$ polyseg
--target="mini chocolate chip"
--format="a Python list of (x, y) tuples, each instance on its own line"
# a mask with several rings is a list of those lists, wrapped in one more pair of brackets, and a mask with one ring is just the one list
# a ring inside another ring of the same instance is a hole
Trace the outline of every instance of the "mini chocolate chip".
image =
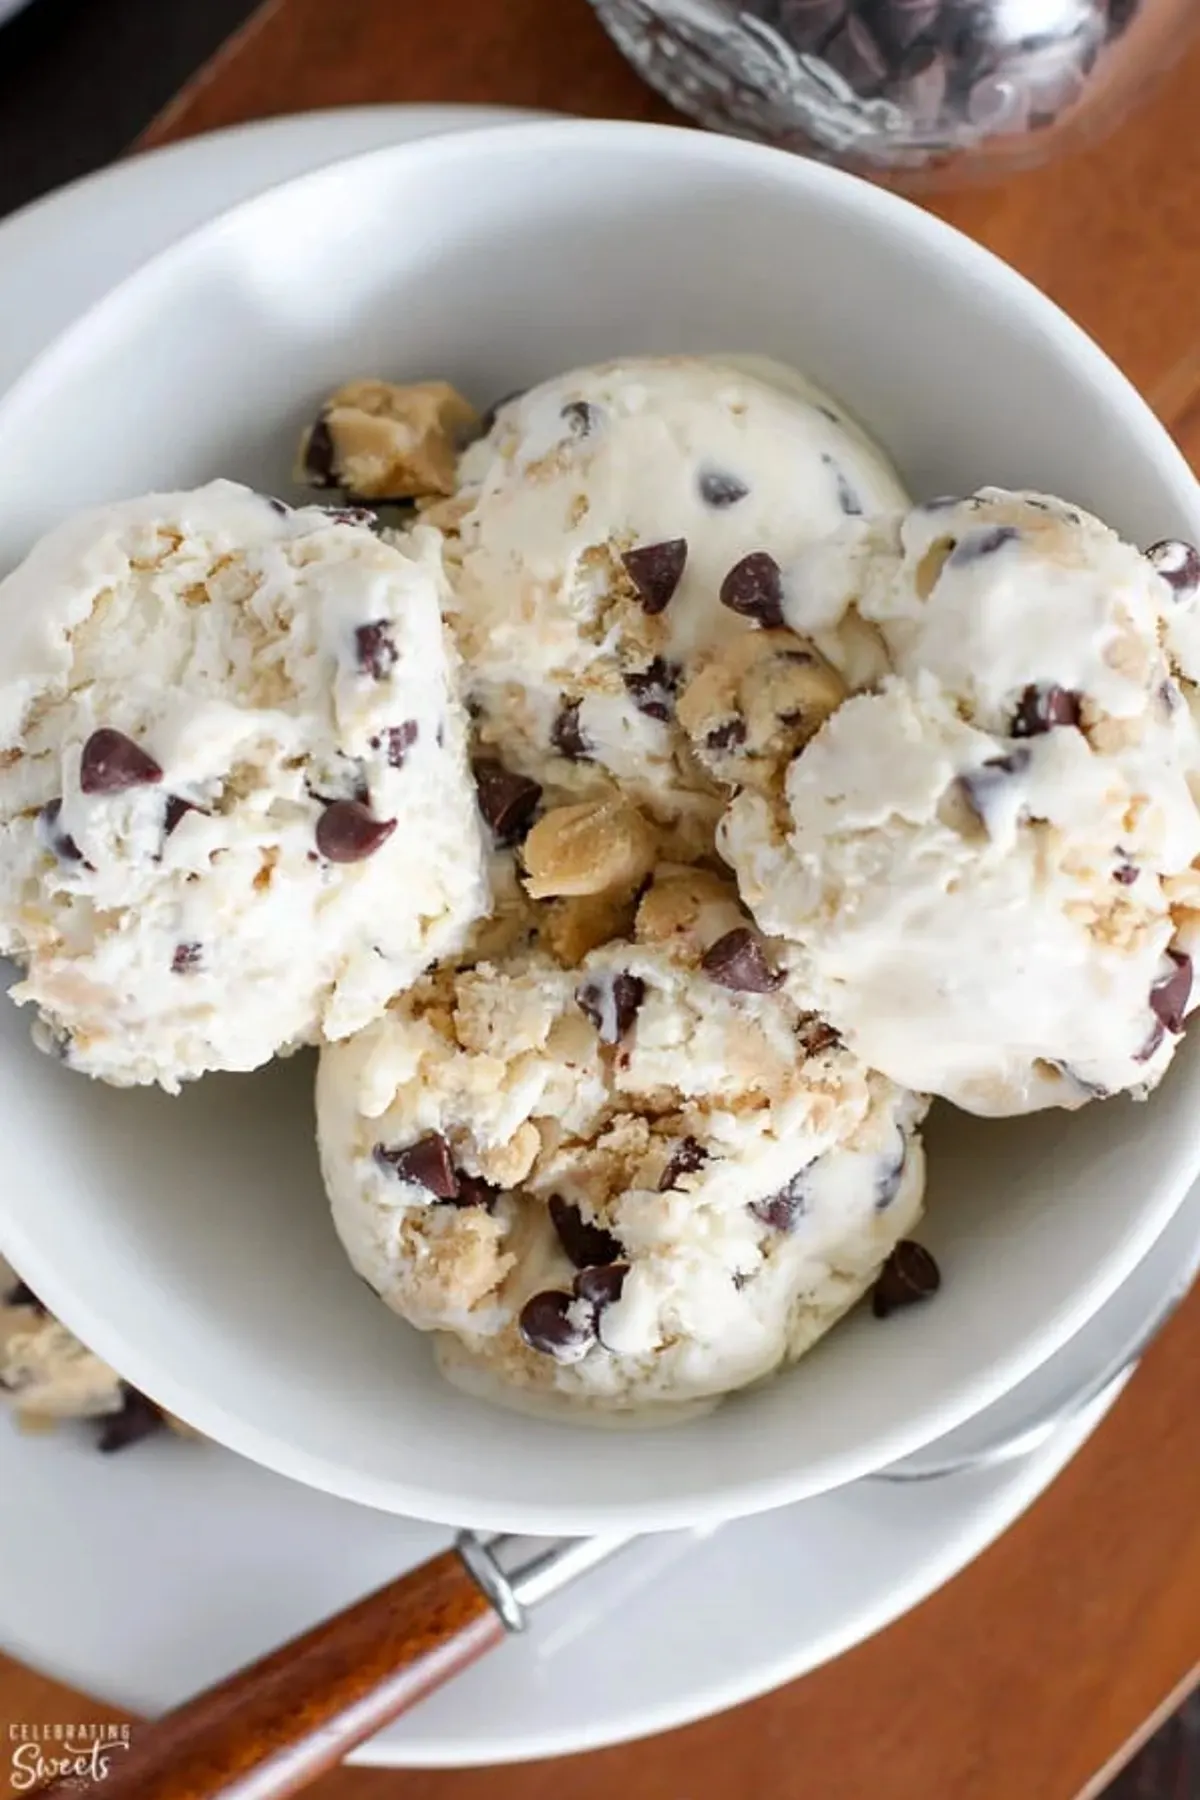
[(318, 417), (311, 428), (305, 444), (302, 464), (303, 474), (308, 483), (318, 488), (331, 488), (339, 485), (336, 470), (336, 453), (334, 441), (327, 419), (323, 415)]
[(720, 985), (733, 991), (748, 993), (767, 993), (779, 987), (784, 979), (782, 973), (771, 969), (759, 940), (749, 928), (738, 927), (720, 937), (702, 956), (701, 965), (710, 978)]
[(842, 469), (828, 453), (822, 453), (822, 463), (833, 472), (838, 503), (843, 514), (849, 517), (862, 517), (864, 509), (862, 502)]
[(70, 863), (83, 861), (82, 853), (74, 839), (58, 826), (63, 800), (56, 798), (45, 804), (38, 815), (38, 823), (43, 840), (48, 849), (62, 861)]
[(698, 492), (707, 505), (718, 510), (724, 510), (740, 502), (749, 494), (749, 486), (735, 475), (722, 471), (707, 469), (701, 471), (698, 478)]
[(1193, 546), (1181, 540), (1163, 540), (1151, 546), (1145, 553), (1153, 568), (1172, 590), (1177, 599), (1189, 599), (1200, 590), (1200, 552)]
[(885, 1261), (872, 1291), (872, 1309), (875, 1317), (882, 1319), (897, 1310), (927, 1299), (937, 1292), (941, 1284), (940, 1272), (933, 1255), (913, 1240), (900, 1240)]
[(584, 1302), (565, 1292), (548, 1290), (531, 1296), (522, 1309), (517, 1323), (520, 1335), (528, 1347), (561, 1363), (579, 1361), (595, 1343), (594, 1311)]
[(806, 1209), (807, 1197), (805, 1181), (808, 1164), (775, 1193), (750, 1204), (749, 1211), (764, 1224), (783, 1233), (791, 1232)]
[(710, 1153), (689, 1134), (679, 1141), (674, 1147), (658, 1183), (659, 1192), (665, 1192), (677, 1187), (681, 1176), (697, 1172), (707, 1163)]
[(671, 601), (682, 577), (687, 562), (688, 544), (686, 538), (677, 538), (635, 548), (623, 554), (622, 563), (636, 590), (643, 610), (650, 616), (660, 614)]
[(472, 765), (480, 810), (499, 847), (511, 847), (523, 839), (529, 829), (542, 795), (540, 783), (508, 770), (497, 758), (477, 758)]
[[(1122, 861), (1113, 870), (1112, 879), (1123, 886), (1132, 886), (1139, 878), (1140, 871), (1138, 867), (1127, 861)], [(1124, 854), (1119, 850), (1115, 853), (1120, 856)]]
[(624, 971), (615, 975), (585, 982), (576, 990), (575, 999), (581, 1010), (597, 1030), (602, 1043), (614, 1044), (632, 1027), (645, 996), (645, 983), (641, 978)]
[(1193, 967), (1191, 959), (1186, 953), (1169, 948), (1166, 954), (1173, 966), (1170, 972), (1157, 980), (1151, 989), (1149, 1003), (1152, 1011), (1163, 1027), (1174, 1035), (1183, 1030), (1193, 979)]
[(484, 411), (480, 420), (480, 431), (483, 436), (488, 435), (494, 427), (498, 415), (501, 410), (522, 397), (529, 390), (519, 389), (507, 393), (491, 403)]
[(1013, 738), (1031, 738), (1048, 732), (1056, 727), (1071, 726), (1077, 727), (1081, 719), (1081, 696), (1078, 692), (1053, 685), (1043, 686), (1032, 684), (1024, 689), (1013, 717), (1010, 729)]
[(158, 1432), (166, 1422), (160, 1408), (146, 1396), (128, 1384), (121, 1383), (122, 1406), (120, 1411), (97, 1420), (98, 1431), (97, 1446), (102, 1454), (112, 1454), (131, 1446)]
[(887, 1209), (895, 1200), (900, 1190), (907, 1166), (908, 1156), (908, 1142), (902, 1131), (899, 1135), (899, 1148), (890, 1160), (882, 1164), (876, 1179), (875, 1192), (875, 1211), (881, 1212)]
[(597, 430), (603, 421), (604, 415), (602, 409), (588, 401), (570, 401), (561, 408), (561, 416), (576, 437), (587, 437)]
[(707, 733), (704, 740), (705, 746), (711, 752), (719, 752), (739, 747), (745, 743), (747, 735), (747, 726), (743, 719), (735, 717), (727, 720)]
[(164, 816), (164, 835), (169, 836), (173, 833), (187, 813), (201, 810), (192, 802), (178, 795), (168, 794), (165, 799)]
[(91, 734), (83, 746), (80, 765), (80, 788), (83, 793), (108, 795), (159, 782), (162, 778), (163, 770), (136, 742), (123, 733), (111, 728), (101, 728)]
[(399, 769), (403, 767), (407, 757), (407, 752), (417, 740), (419, 735), (419, 726), (416, 720), (407, 720), (396, 726), (387, 728), (380, 738), (371, 739), (372, 748), (380, 748), (386, 745), (386, 759), (390, 768)]
[(645, 715), (661, 722), (670, 722), (674, 711), (674, 700), (681, 673), (679, 666), (657, 656), (643, 670), (624, 673), (623, 681), (637, 708)]
[[(629, 1272), (629, 1264), (614, 1262), (606, 1265), (584, 1268), (574, 1279), (573, 1288), (576, 1298), (591, 1305), (598, 1316), (607, 1307), (619, 1301)], [(601, 1322), (597, 1318), (597, 1332)]]
[(25, 1281), (18, 1278), (15, 1285), (4, 1294), (4, 1303), (9, 1306), (30, 1308), (40, 1315), (45, 1316), (48, 1310)]
[(551, 727), (550, 738), (552, 747), (569, 760), (589, 760), (591, 756), (591, 746), (582, 731), (579, 718), (582, 701), (578, 699), (572, 701), (564, 701)]
[(202, 945), (197, 942), (182, 942), (176, 945), (171, 962), (171, 972), (182, 975), (194, 971), (200, 966), (202, 959)]
[(839, 1033), (816, 1013), (802, 1015), (796, 1026), (797, 1038), (808, 1056), (815, 1057), (839, 1046), (841, 1042)]
[(579, 1207), (554, 1194), (549, 1201), (548, 1208), (551, 1220), (566, 1255), (576, 1268), (582, 1269), (615, 1263), (624, 1249), (617, 1237), (600, 1225), (585, 1220)]
[(994, 554), (1006, 545), (1019, 539), (1020, 533), (1016, 528), (1006, 525), (994, 525), (968, 533), (957, 544), (949, 559), (951, 567), (962, 567)]
[(460, 1197), (460, 1179), (454, 1169), (448, 1144), (440, 1133), (431, 1133), (411, 1145), (401, 1148), (390, 1148), (381, 1143), (376, 1145), (373, 1153), (376, 1163), (393, 1173), (400, 1179), (423, 1187), (438, 1200), (455, 1201)]
[(385, 680), (397, 663), (399, 654), (389, 622), (385, 620), (378, 620), (357, 627), (354, 636), (356, 659), (359, 670), (377, 680)]
[(340, 864), (350, 864), (365, 860), (377, 852), (395, 831), (397, 820), (378, 820), (361, 800), (336, 800), (327, 805), (317, 821), (315, 834), (317, 849), (328, 861)]
[(744, 555), (728, 572), (720, 585), (719, 597), (722, 604), (735, 613), (768, 628), (777, 628), (783, 624), (783, 587), (780, 567), (773, 556), (763, 550)]
[(460, 1171), (456, 1171), (457, 1185), (458, 1190), (451, 1203), (460, 1209), (482, 1207), (489, 1212), (493, 1211), (501, 1190), (478, 1176), (472, 1176)]

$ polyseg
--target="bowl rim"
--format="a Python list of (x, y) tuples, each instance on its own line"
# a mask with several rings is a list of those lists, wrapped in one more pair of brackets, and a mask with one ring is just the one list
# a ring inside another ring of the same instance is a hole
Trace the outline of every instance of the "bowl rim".
[[(549, 1534), (672, 1529), (752, 1515), (858, 1479), (942, 1436), (1025, 1378), (1101, 1308), (1166, 1226), (1200, 1172), (1200, 1134), (1186, 1162), (1160, 1173), (1131, 1228), (1087, 1282), (974, 1388), (970, 1403), (924, 1405), (886, 1433), (873, 1433), (866, 1448), (828, 1454), (819, 1480), (791, 1468), (747, 1479), (723, 1478), (704, 1490), (648, 1502), (498, 1506), (482, 1497), (466, 1500), (443, 1485), (371, 1476), (256, 1425), (175, 1375), (160, 1381), (153, 1353), (126, 1338), (124, 1315), (95, 1310), (87, 1294), (60, 1282), (51, 1245), (28, 1233), (29, 1212), (15, 1225), (0, 1183), (0, 1240), (62, 1322), (136, 1385), (212, 1439), (288, 1477), (372, 1507), (452, 1526)], [(664, 151), (697, 169), (716, 164), (740, 177), (750, 191), (763, 179), (815, 197), (827, 209), (858, 216), (864, 230), (906, 238), (931, 275), (948, 262), (1007, 293), (1009, 307), (1094, 386), (1150, 460), (1165, 492), (1200, 521), (1200, 489), (1185, 459), (1131, 382), (1085, 331), (1035, 285), (991, 251), (914, 202), (853, 175), (776, 149), (687, 127), (630, 121), (546, 117), (414, 140), (331, 160), (227, 208), (140, 264), (54, 338), (0, 397), (0, 437), (49, 380), (55, 382), (133, 291), (172, 279), (178, 268), (241, 228), (242, 221), (282, 195), (313, 193), (398, 161), (418, 177), (423, 164), (475, 165), (519, 147), (527, 163), (549, 159), (564, 137), (599, 154), (615, 146), (652, 158)]]

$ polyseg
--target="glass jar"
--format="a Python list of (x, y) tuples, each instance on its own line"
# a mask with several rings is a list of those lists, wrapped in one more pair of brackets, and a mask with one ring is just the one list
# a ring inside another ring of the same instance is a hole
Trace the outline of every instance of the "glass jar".
[(603, 24), (635, 67), (680, 110), (712, 128), (758, 139), (878, 176), (897, 171), (935, 181), (999, 172), (1044, 161), (1065, 145), (1110, 127), (1157, 73), (1177, 59), (1200, 12), (1199, 0), (591, 0)]

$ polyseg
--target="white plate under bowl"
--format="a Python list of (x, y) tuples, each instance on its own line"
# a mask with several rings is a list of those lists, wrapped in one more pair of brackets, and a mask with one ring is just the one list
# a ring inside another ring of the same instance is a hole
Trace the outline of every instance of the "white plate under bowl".
[[(711, 349), (722, 339), (807, 363), (878, 430), (919, 492), (992, 479), (1064, 488), (1135, 537), (1200, 534), (1200, 501), (1189, 471), (1127, 383), (1064, 318), (1017, 276), (916, 210), (836, 173), (739, 143), (656, 128), (571, 122), (406, 147), (328, 169), (247, 203), (140, 271), (60, 340), (0, 405), (0, 559), (72, 504), (225, 471), (280, 490), (298, 425), (333, 381), (368, 367), (449, 374), (481, 398), (573, 360), (629, 348)], [(9, 1168), (2, 1204), (14, 1259), (68, 1322), (150, 1393), (218, 1439), (294, 1477), (371, 1504), (459, 1522), (538, 1530), (660, 1527), (769, 1506), (855, 1477), (952, 1428), (1026, 1375), (1101, 1306), (1178, 1207), (1197, 1163), (1192, 1046), (1148, 1109), (1120, 1103), (1009, 1126), (942, 1119), (933, 1136), (930, 1239), (948, 1279), (936, 1305), (880, 1326), (862, 1315), (833, 1333), (793, 1375), (694, 1424), (629, 1440), (513, 1418), (446, 1391), (419, 1340), (369, 1299), (336, 1248), (311, 1152), (303, 1065), (198, 1084), (179, 1100), (90, 1088), (28, 1049), (22, 1020), (3, 1016)], [(773, 269), (775, 281), (731, 282), (711, 255), (714, 218), (733, 269)], [(652, 258), (654, 287), (631, 279)]]

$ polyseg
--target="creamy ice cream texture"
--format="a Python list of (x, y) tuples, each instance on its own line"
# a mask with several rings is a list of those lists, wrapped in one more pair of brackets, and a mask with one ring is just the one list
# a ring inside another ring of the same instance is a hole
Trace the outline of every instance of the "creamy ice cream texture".
[(921, 1212), (923, 1162), (917, 1128), (925, 1104), (862, 1066), (806, 1006), (747, 922), (730, 885), (701, 870), (666, 868), (641, 900), (632, 941), (611, 943), (566, 970), (537, 948), (422, 981), (363, 1034), (323, 1051), (318, 1084), (319, 1139), (337, 1229), (355, 1268), (393, 1308), (422, 1329), (443, 1332), (504, 1390), (559, 1394), (604, 1411), (705, 1400), (747, 1384), (800, 1355), (867, 1289)]
[(699, 358), (632, 359), (565, 375), (500, 406), (489, 432), (462, 457), (458, 495), (433, 515), (448, 526), (455, 631), (467, 666), (481, 745), (559, 799), (587, 790), (606, 772), (661, 819), (678, 824), (683, 854), (707, 851), (720, 802), (674, 719), (676, 697), (700, 659), (777, 613), (779, 566), (847, 520), (905, 505), (903, 490), (885, 459), (832, 403), (788, 371), (763, 365), (764, 374)]
[(439, 618), (444, 586), (437, 533), (418, 529), (401, 549), (377, 539), (361, 514), (289, 507), (224, 481), (189, 493), (155, 495), (86, 513), (51, 533), (0, 587), (0, 948), (24, 969), (11, 997), (38, 1009), (40, 1037), (73, 1067), (117, 1084), (156, 1082), (170, 1090), (210, 1069), (248, 1070), (319, 1036), (342, 1037), (367, 1023), (435, 957), (455, 949), (488, 902), (483, 843), (466, 755), (465, 720)]
[[(984, 1114), (1017, 1113), (1155, 1085), (1171, 1059), (1190, 999), (1198, 901), (1200, 739), (1190, 703), (1196, 670), (1194, 617), (1200, 577), (1180, 545), (1144, 557), (1092, 517), (1046, 496), (987, 490), (964, 501), (935, 503), (845, 532), (796, 559), (785, 574), (784, 618), (811, 652), (860, 682), (867, 631), (876, 641), (872, 689), (845, 700), (791, 760), (763, 759), (729, 805), (718, 841), (760, 926), (798, 944), (814, 1002), (864, 1061), (898, 1081)], [(701, 749), (721, 721), (712, 710), (697, 721)]]

